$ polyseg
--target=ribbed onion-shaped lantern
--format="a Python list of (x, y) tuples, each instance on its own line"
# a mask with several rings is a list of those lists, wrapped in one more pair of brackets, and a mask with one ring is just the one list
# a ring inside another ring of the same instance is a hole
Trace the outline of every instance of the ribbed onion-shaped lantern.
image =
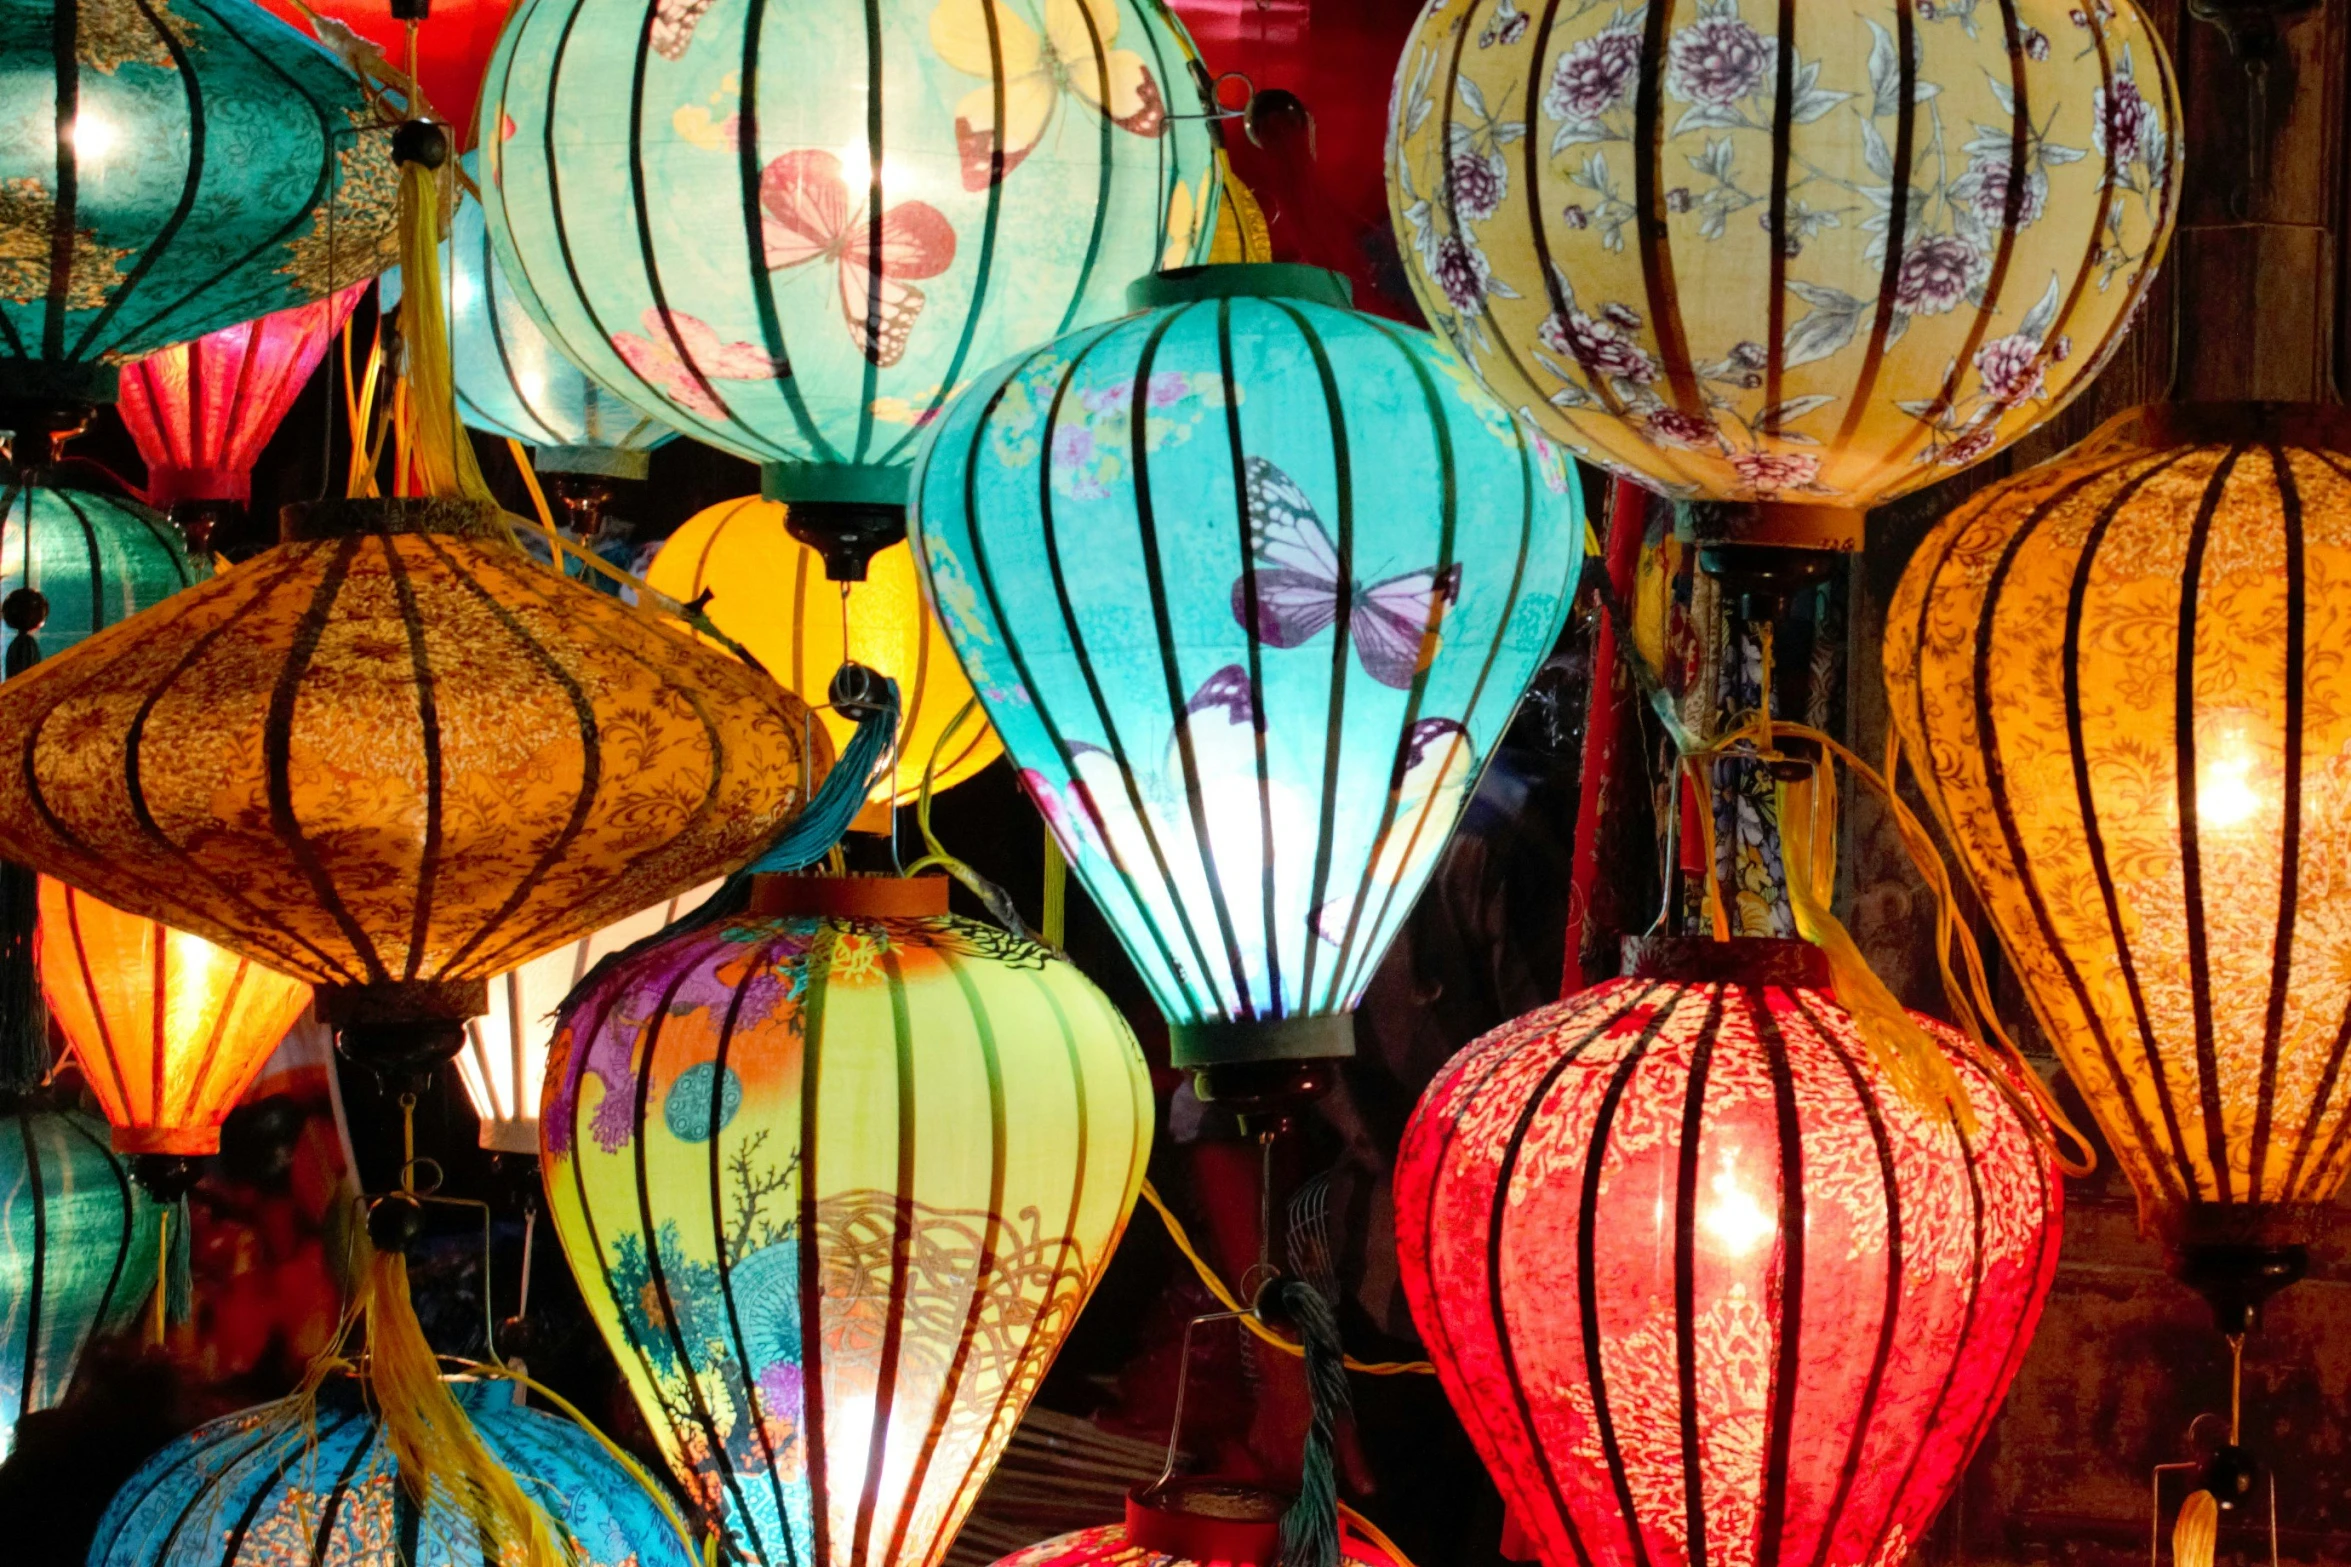
[[(320, 1398), (315, 1433), (305, 1429), (288, 1404), (264, 1405), (212, 1421), (163, 1448), (124, 1485), (100, 1521), (88, 1567), (238, 1567), (381, 1563), (413, 1567), (477, 1567), (485, 1558), (481, 1536), (444, 1484), (419, 1499), (404, 1484), (385, 1426), (347, 1385), (330, 1383)], [(595, 1436), (570, 1421), (521, 1405), (514, 1384), (486, 1379), (453, 1389), (486, 1449), (554, 1520), (558, 1545), (574, 1551), (577, 1567), (690, 1567), (695, 1558), (661, 1507)]]
[[(1080, 1529), (1000, 1557), (993, 1567), (1206, 1567), (1210, 1562), (1241, 1567), (1276, 1567), (1280, 1559), (1279, 1512), (1286, 1499), (1259, 1490), (1180, 1480), (1130, 1495), (1125, 1522)], [(1341, 1562), (1352, 1567), (1399, 1567), (1393, 1558), (1342, 1521), (1339, 1537)]]
[(39, 885), (41, 983), (46, 999), (110, 1125), (114, 1150), (126, 1154), (195, 1157), (218, 1151), (222, 1124), (277, 1046), (311, 1003), (311, 986), (193, 935), (120, 910), (45, 876)]
[(0, 1459), (12, 1450), (21, 1416), (57, 1403), (70, 1385), (79, 1356), (94, 1334), (122, 1328), (135, 1317), (156, 1283), (161, 1210), (132, 1185), (129, 1169), (108, 1151), (105, 1125), (75, 1110), (56, 1108), (36, 1096), (12, 1094), (0, 1115)]
[(576, 1278), (664, 1454), (739, 1559), (766, 1567), (844, 1567), (865, 1561), (936, 1567), (1110, 1255), (1138, 1189), (1151, 1136), (1151, 1098), (1140, 1051), (1109, 1001), (1063, 958), (983, 924), (946, 915), (944, 880), (762, 878), (752, 911), (664, 939), (573, 993), (553, 1047), (542, 1136), (548, 1202)]
[(923, 592), (910, 548), (887, 546), (866, 560), (864, 577), (851, 582), (830, 581), (822, 552), (790, 535), (786, 506), (751, 496), (704, 509), (673, 532), (645, 573), (650, 585), (685, 602), (707, 595), (705, 611), (722, 631), (743, 643), (778, 680), (816, 708), (836, 746), (845, 745), (855, 724), (828, 705), (828, 684), (846, 657), (898, 682), (902, 714), (893, 766), (874, 783), (868, 801), (877, 809), (860, 824), (889, 830), (879, 811), (917, 799), (926, 767), (936, 763), (933, 791), (958, 785), (1002, 755), (1002, 745), (983, 715), (973, 711), (940, 748), (942, 736), (975, 694)]
[(1889, 611), (1885, 664), (1892, 710), (1922, 783), (2050, 1038), (2156, 1226), (2196, 1273), (2198, 1256), (2297, 1247), (2309, 1238), (2351, 1170), (2351, 973), (2341, 960), (2351, 893), (2340, 868), (2351, 848), (2351, 676), (2333, 653), (2351, 634), (2351, 424), (2339, 410), (2188, 409), (2127, 414), (2065, 458), (1997, 486), (1962, 507), (1919, 547)]
[(963, 0), (875, 0), (861, 7), (652, 0), (532, 0), (518, 9), (490, 69), (479, 121), (490, 229), (509, 278), (559, 351), (658, 420), (770, 468), (770, 496), (822, 506), (899, 509), (919, 429), (958, 388), (1010, 352), (1119, 312), (1127, 282), (1163, 262), (1205, 256), (1215, 195), (1213, 139), (1188, 37), (1158, 0), (1058, 0), (1036, 8)]
[(202, 526), (207, 539), (217, 522), (239, 515), (251, 495), (253, 468), (366, 288), (363, 282), (321, 299), (222, 329), (147, 355), (123, 367), (118, 409), (148, 469), (146, 496), (151, 505), (171, 511), (186, 527)]
[(938, 614), (1025, 783), (1172, 1024), (1177, 1065), (1352, 1054), (1352, 1009), (1451, 833), (1487, 754), (1564, 622), (1582, 551), (1582, 503), (1559, 452), (1476, 390), (1433, 338), (1350, 310), (1344, 280), (1310, 268), (1255, 264), (1167, 274), (1136, 285), (1138, 314), (1033, 351), (983, 376), (934, 426), (917, 469), (917, 549)]
[(0, 688), (0, 750), (23, 785), (0, 794), (0, 840), (11, 854), (120, 907), (202, 935), (315, 985), (347, 1045), (383, 1056), (454, 1051), (492, 976), (698, 883), (762, 850), (796, 814), (830, 757), (798, 702), (750, 667), (534, 563), (511, 545), (488, 507), (455, 501), (365, 501), (288, 508), (285, 544)]
[(1401, 62), (1391, 124), (1389, 199), (1409, 278), (1429, 317), (1505, 404), (1540, 420), (1580, 455), (1669, 495), (1837, 508), (1853, 514), (1978, 460), (2048, 418), (2093, 378), (2127, 328), (2165, 250), (2176, 206), (2180, 111), (2159, 37), (2132, 0), (2021, 0), (1995, 8), (1906, 0), (1833, 7), (1723, 0), (1551, 9), (1433, 0)]
[[(211, 575), (208, 561), (190, 554), (179, 530), (158, 512), (118, 497), (61, 483), (57, 470), (0, 467), (7, 488), (0, 495), (0, 632), (7, 667), (17, 668), (36, 656), (51, 656)], [(20, 649), (16, 643), (29, 632), (34, 645)], [(29, 588), (37, 599), (17, 597)]]
[(1951, 1049), (1975, 1114), (1971, 1133), (1946, 1111), (1929, 1117), (1894, 1087), (1829, 989), (1817, 950), (1789, 943), (1666, 943), (1652, 947), (1650, 965), (1493, 1030), (1454, 1058), (1425, 1092), (1405, 1135), (1395, 1170), (1399, 1260), (1416, 1323), (1466, 1429), (1543, 1562), (1740, 1562), (1775, 1567), (1902, 1562), (1953, 1488), (2017, 1368), (2055, 1273), (2059, 1238), (2058, 1176), (2032, 1125), (1943, 1025), (1917, 1021)]
[(540, 1147), (539, 1122), (547, 1056), (561, 1002), (600, 961), (637, 941), (653, 935), (706, 900), (721, 884), (714, 881), (631, 915), (596, 932), (534, 959), (490, 981), (487, 1012), (468, 1021), (465, 1047), (455, 1061), (465, 1090), (479, 1118), (479, 1145), (495, 1152), (536, 1156)]
[(0, 119), (16, 129), (0, 159), (0, 398), (96, 403), (114, 398), (118, 361), (303, 303), (370, 276), (394, 258), (396, 183), (387, 141), (355, 78), (322, 47), (251, 5), (124, 5), (115, 0), (8, 0), (0, 6), (0, 50), (12, 67), (0, 88)]

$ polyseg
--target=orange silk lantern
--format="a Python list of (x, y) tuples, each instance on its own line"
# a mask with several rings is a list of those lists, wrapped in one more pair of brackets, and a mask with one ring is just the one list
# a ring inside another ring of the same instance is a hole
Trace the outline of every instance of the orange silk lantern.
[(198, 937), (114, 908), (51, 877), (40, 878), (39, 964), (44, 994), (112, 1128), (112, 1146), (119, 1153), (191, 1157), (217, 1152), (222, 1122), (311, 1000), (311, 987)]

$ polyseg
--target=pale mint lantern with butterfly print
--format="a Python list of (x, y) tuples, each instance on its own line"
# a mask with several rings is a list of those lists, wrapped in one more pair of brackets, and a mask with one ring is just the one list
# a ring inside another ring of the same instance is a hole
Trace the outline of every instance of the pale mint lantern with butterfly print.
[(487, 72), (478, 131), (484, 205), (501, 267), (533, 318), (563, 355), (656, 420), (767, 467), (771, 499), (899, 507), (919, 432), (961, 385), (1006, 354), (1117, 314), (1132, 279), (1206, 254), (1217, 193), (1213, 138), (1193, 44), (1161, 0), (859, 0), (781, 5), (752, 0), (524, 0)]
[(1492, 747), (1563, 626), (1580, 566), (1584, 528), (1579, 488), (1562, 452), (1491, 400), (1432, 336), (1352, 311), (1345, 281), (1310, 267), (1258, 265), (1190, 268), (1137, 283), (1128, 319), (1070, 335), (988, 372), (953, 402), (925, 437), (912, 484), (914, 542), (937, 612), (1030, 794), (1169, 1018), (1178, 1066), (1350, 1055), (1353, 1009), (1456, 824)]

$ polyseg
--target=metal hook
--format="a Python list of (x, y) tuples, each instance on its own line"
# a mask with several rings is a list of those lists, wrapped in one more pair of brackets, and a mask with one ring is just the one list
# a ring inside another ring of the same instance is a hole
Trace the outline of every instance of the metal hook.
[(1173, 1478), (1180, 1456), (1180, 1443), (1186, 1405), (1194, 1330), (1202, 1325), (1226, 1321), (1239, 1322), (1248, 1313), (1235, 1311), (1226, 1311), (1193, 1317), (1187, 1321), (1183, 1335), (1178, 1380), (1163, 1471), (1138, 1495), (1146, 1497), (1159, 1491)]

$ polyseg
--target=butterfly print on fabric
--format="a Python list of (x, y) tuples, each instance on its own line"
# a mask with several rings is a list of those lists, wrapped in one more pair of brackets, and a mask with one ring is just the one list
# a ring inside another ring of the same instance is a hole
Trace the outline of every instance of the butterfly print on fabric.
[(770, 268), (780, 270), (829, 260), (835, 264), (842, 314), (850, 335), (869, 361), (886, 369), (902, 357), (926, 299), (912, 281), (939, 276), (953, 264), (957, 242), (953, 226), (936, 208), (917, 199), (886, 208), (881, 218), (878, 251), (866, 203), (852, 198), (839, 157), (824, 149), (805, 149), (782, 154), (766, 165), (761, 182), (765, 258)]
[(640, 318), (644, 336), (626, 332), (613, 333), (612, 346), (631, 369), (664, 395), (693, 412), (711, 420), (725, 420), (729, 414), (710, 383), (722, 380), (750, 381), (775, 379), (789, 373), (789, 367), (748, 342), (723, 343), (712, 327), (689, 315), (648, 307)]
[(691, 42), (695, 27), (714, 0), (657, 0), (652, 21), (651, 43), (654, 51), (664, 59), (675, 61), (682, 58)]
[(1417, 720), (1402, 738), (1391, 776), (1392, 819), (1375, 844), (1363, 885), (1371, 889), (1358, 912), (1356, 894), (1346, 892), (1315, 912), (1315, 932), (1334, 946), (1348, 943), (1350, 923), (1359, 942), (1366, 927), (1383, 916), (1386, 890), (1420, 875), (1449, 840), (1473, 780), (1475, 755), (1467, 728), (1452, 718), (1432, 717)]
[[(1335, 623), (1343, 590), (1350, 607), (1348, 637), (1365, 672), (1390, 688), (1406, 689), (1436, 655), (1443, 612), (1459, 598), (1460, 563), (1408, 572), (1369, 586), (1342, 582), (1338, 553), (1324, 524), (1299, 486), (1277, 466), (1253, 456), (1245, 464), (1251, 554), (1256, 563), (1256, 636), (1267, 645), (1283, 649), (1298, 647)], [(1249, 630), (1249, 577), (1241, 577), (1232, 588), (1233, 614)]]
[[(949, 67), (983, 81), (957, 105), (956, 130), (965, 189), (979, 191), (1010, 174), (1043, 139), (1066, 95), (1131, 134), (1149, 138), (1165, 135), (1168, 117), (1160, 85), (1139, 53), (1113, 47), (1120, 27), (1119, 0), (1044, 0), (1042, 33), (1000, 0), (940, 0), (929, 27), (934, 50)], [(996, 121), (1000, 82), (1003, 108), (1001, 136)]]

